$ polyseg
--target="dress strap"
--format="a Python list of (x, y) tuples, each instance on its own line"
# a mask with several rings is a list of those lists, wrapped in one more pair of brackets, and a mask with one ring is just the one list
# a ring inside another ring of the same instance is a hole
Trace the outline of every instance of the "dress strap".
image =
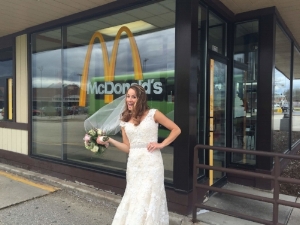
[(125, 127), (126, 123), (127, 122), (121, 121), (120, 124), (121, 127)]
[(150, 109), (148, 115), (149, 117), (153, 118), (157, 109)]

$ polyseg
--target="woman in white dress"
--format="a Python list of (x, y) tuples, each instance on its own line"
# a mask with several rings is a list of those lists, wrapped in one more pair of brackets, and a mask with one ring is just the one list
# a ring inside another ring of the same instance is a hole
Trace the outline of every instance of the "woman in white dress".
[[(121, 118), (120, 124), (122, 133), (123, 143), (110, 138), (106, 141), (113, 145), (123, 152), (129, 153), (127, 167), (126, 177), (127, 183), (125, 193), (114, 217), (112, 225), (169, 225), (169, 218), (164, 183), (164, 171), (163, 162), (160, 150), (174, 141), (181, 131), (179, 127), (172, 121), (159, 111), (155, 109), (149, 109), (147, 102), (147, 96), (144, 88), (139, 85), (132, 85), (128, 90), (126, 94), (126, 106)], [(158, 127), (159, 123), (171, 131), (168, 137), (158, 144)], [(102, 137), (99, 137), (97, 141), (101, 144), (104, 144)]]

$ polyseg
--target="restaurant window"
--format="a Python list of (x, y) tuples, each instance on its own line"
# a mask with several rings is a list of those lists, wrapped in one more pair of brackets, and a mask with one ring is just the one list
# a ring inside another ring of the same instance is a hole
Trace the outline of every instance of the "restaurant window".
[(14, 48), (10, 47), (8, 48), (0, 49), (0, 121), (12, 121), (13, 119), (13, 87), (13, 49)]
[(300, 53), (298, 49), (294, 47), (294, 54), (293, 73), (293, 84), (292, 103), (292, 113), (291, 111), (292, 119), (292, 146), (300, 142), (300, 118), (299, 114), (300, 108)]
[[(85, 134), (84, 121), (103, 107), (125, 95), (125, 91), (134, 83), (138, 83), (146, 88), (149, 107), (158, 109), (173, 121), (174, 119), (174, 99), (175, 93), (174, 80), (175, 42), (175, 0), (168, 0), (109, 16), (77, 23), (63, 27), (63, 39), (61, 40), (60, 30), (37, 34), (33, 35), (33, 41), (42, 47), (39, 52), (33, 52), (35, 56), (33, 62), (33, 83), (37, 88), (36, 97), (40, 96), (39, 101), (33, 101), (33, 105), (39, 112), (41, 108), (51, 106), (51, 111), (45, 115), (43, 108), (41, 115), (33, 115), (36, 122), (36, 130), (34, 134), (38, 139), (36, 145), (46, 142), (56, 147), (52, 148), (46, 148), (41, 145), (35, 148), (37, 154), (49, 155), (53, 157), (58, 157), (69, 162), (96, 168), (124, 173), (126, 168), (127, 155), (111, 146), (102, 157), (84, 148), (83, 138)], [(173, 145), (171, 144), (162, 151), (165, 168), (165, 180), (172, 182), (173, 178)], [(43, 129), (43, 124), (53, 120), (58, 124), (50, 123), (49, 128), (54, 127), (57, 132), (53, 133), (48, 138)], [(159, 126), (159, 141), (165, 138), (169, 132), (166, 128)], [(121, 141), (121, 134), (117, 133), (114, 138)], [(44, 41), (50, 49), (42, 49)], [(63, 52), (60, 51), (63, 44)], [(58, 71), (54, 69), (62, 67)], [(53, 68), (51, 74), (49, 68)], [(42, 116), (44, 120), (39, 120)]]
[(290, 71), (291, 59), (291, 41), (278, 24), (276, 26), (275, 58), (275, 71), (273, 79), (273, 113), (272, 117), (273, 123), (273, 151), (282, 153), (290, 149), (289, 142), (291, 113), (292, 113), (291, 107), (290, 90), (291, 92), (290, 78), (291, 69)]
[(31, 54), (32, 65), (32, 144), (33, 154), (37, 154), (46, 157), (61, 158), (62, 152), (62, 129), (61, 122), (63, 118), (60, 112), (62, 87), (61, 70), (61, 29), (54, 29), (56, 30), (47, 31), (33, 34), (31, 37), (32, 55)]
[[(259, 23), (256, 21), (243, 22), (235, 25), (234, 50), (233, 86), (233, 94), (232, 98), (233, 106), (232, 147), (247, 150), (256, 150), (256, 126), (257, 104), (257, 70), (258, 60), (259, 32), (258, 34)], [(256, 163), (256, 158), (252, 155), (233, 153), (231, 160), (233, 163), (255, 165)]]

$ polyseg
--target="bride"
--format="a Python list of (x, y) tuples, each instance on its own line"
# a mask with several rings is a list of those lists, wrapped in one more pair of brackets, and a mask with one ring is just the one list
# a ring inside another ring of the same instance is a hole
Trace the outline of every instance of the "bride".
[[(129, 153), (127, 165), (126, 179), (127, 183), (124, 195), (113, 219), (112, 225), (169, 225), (169, 218), (164, 183), (164, 171), (163, 162), (161, 154), (162, 149), (174, 141), (181, 131), (177, 125), (156, 109), (149, 109), (147, 102), (147, 96), (144, 88), (140, 85), (134, 84), (127, 90), (126, 97), (126, 106), (121, 116), (121, 120), (120, 124), (121, 128), (123, 142), (122, 143), (110, 137), (106, 142), (103, 142), (103, 137), (98, 137), (97, 142), (101, 144), (109, 143), (113, 145), (123, 152)], [(168, 137), (158, 144), (158, 127), (159, 123), (171, 131)]]

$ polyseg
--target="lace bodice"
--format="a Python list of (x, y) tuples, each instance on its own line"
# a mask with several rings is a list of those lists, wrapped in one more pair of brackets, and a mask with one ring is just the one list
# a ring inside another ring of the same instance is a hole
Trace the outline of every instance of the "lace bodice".
[(150, 109), (145, 117), (137, 127), (133, 123), (129, 122), (125, 122), (121, 121), (120, 126), (125, 127), (126, 134), (129, 140), (131, 146), (141, 145), (145, 144), (146, 145), (150, 142), (157, 142), (158, 132), (158, 123), (155, 122), (154, 117), (156, 110), (157, 109)]

